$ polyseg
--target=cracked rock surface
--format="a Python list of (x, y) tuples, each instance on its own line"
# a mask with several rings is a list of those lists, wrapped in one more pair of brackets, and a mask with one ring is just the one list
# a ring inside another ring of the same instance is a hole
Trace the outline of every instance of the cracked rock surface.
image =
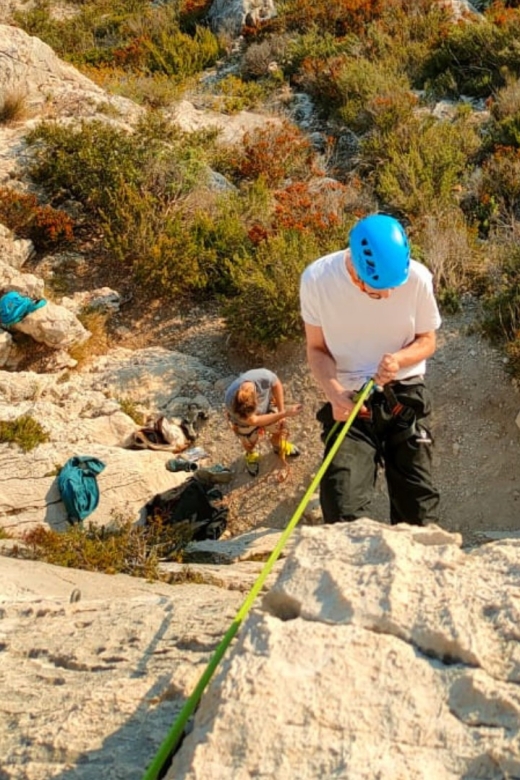
[(174, 759), (168, 780), (239, 780), (256, 777), (302, 780), (306, 778), (407, 778), (435, 780), (517, 777), (520, 773), (520, 747), (518, 733), (520, 718), (520, 643), (517, 583), (518, 545), (514, 542), (495, 542), (468, 553), (461, 549), (461, 537), (436, 528), (388, 527), (367, 519), (352, 524), (304, 528), (273, 589), (263, 598), (263, 608), (253, 612), (197, 712), (194, 727)]

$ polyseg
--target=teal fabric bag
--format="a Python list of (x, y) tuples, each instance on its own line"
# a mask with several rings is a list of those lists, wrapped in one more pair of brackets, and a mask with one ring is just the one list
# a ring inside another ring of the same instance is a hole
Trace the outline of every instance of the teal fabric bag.
[(74, 456), (67, 461), (60, 471), (58, 478), (58, 486), (62, 500), (67, 510), (68, 522), (72, 525), (82, 521), (95, 510), (99, 502), (99, 491), (96, 476), (104, 470), (105, 464), (101, 461), (93, 457), (83, 456)]
[(15, 291), (11, 291), (0, 297), (0, 324), (4, 327), (9, 327), (23, 320), (26, 315), (31, 313), (45, 305), (46, 301), (44, 299), (34, 300)]

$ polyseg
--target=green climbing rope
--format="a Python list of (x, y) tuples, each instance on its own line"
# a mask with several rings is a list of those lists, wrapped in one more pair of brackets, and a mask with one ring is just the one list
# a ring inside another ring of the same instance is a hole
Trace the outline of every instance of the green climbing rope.
[(205, 689), (244, 619), (247, 615), (292, 532), (299, 521), (310, 499), (315, 491), (364, 402), (368, 397), (374, 386), (374, 382), (371, 378), (357, 395), (355, 405), (328, 453), (272, 552), (232, 622), (208, 663), (195, 688), (185, 703), (171, 729), (164, 740), (144, 775), (142, 780), (157, 780), (174, 751), (183, 733), (188, 720), (193, 713)]

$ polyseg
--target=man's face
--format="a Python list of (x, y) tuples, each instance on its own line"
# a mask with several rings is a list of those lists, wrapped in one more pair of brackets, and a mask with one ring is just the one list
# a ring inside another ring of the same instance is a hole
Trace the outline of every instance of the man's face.
[(377, 300), (388, 299), (395, 288), (377, 289), (371, 287), (361, 280), (355, 271), (347, 249), (346, 260), (346, 264), (347, 270), (353, 282), (358, 288), (362, 292), (372, 299)]
[(381, 290), (377, 290), (367, 285), (361, 280), (357, 277), (356, 284), (360, 290), (374, 300), (379, 300), (388, 298), (391, 294), (394, 288), (392, 288)]

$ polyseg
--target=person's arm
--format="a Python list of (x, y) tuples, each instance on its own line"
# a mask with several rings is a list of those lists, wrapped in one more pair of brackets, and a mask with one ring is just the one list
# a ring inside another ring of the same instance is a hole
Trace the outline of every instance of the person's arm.
[(289, 407), (282, 412), (268, 413), (260, 415), (252, 415), (245, 424), (248, 425), (252, 425), (260, 427), (268, 426), (278, 422), (287, 417), (293, 417), (300, 413), (302, 409), (302, 404), (296, 404)]
[(271, 389), (271, 396), (277, 409), (277, 412), (269, 412), (262, 414), (254, 414), (249, 417), (247, 424), (262, 427), (272, 425), (282, 420), (287, 417), (292, 417), (297, 415), (302, 409), (302, 404), (296, 404), (285, 409), (283, 384), (277, 378)]
[(405, 347), (394, 353), (388, 353), (383, 356), (378, 366), (376, 374), (374, 378), (377, 385), (384, 385), (395, 379), (399, 370), (416, 364), (430, 357), (435, 353), (436, 347), (436, 331), (429, 331), (429, 332), (417, 334), (412, 342)]
[(278, 412), (284, 412), (284, 393), (283, 386), (280, 380), (278, 378), (275, 383), (271, 388), (271, 395)]
[(305, 323), (305, 329), (307, 349), (307, 359), (311, 372), (325, 394), (326, 398), (332, 404), (333, 415), (336, 420), (344, 420), (356, 405), (352, 399), (353, 394), (345, 390), (337, 379), (337, 370), (335, 361), (326, 344), (321, 327)]

